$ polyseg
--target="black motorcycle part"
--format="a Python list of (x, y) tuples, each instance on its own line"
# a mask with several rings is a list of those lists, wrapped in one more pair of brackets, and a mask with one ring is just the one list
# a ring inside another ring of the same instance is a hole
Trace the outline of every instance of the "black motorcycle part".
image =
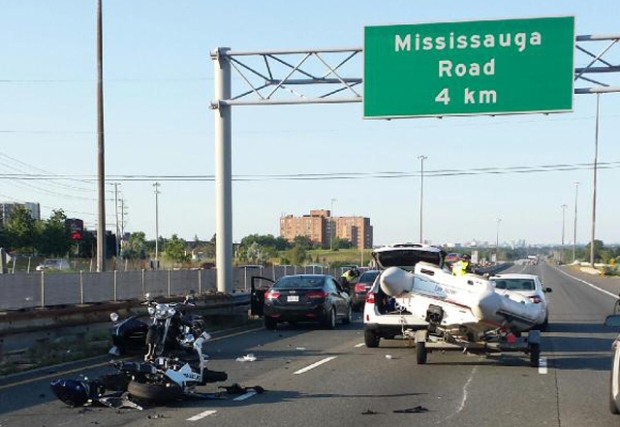
[(203, 373), (203, 379), (201, 383), (201, 385), (206, 385), (204, 384), (211, 383), (225, 381), (228, 379), (227, 373), (222, 371), (205, 370)]
[(182, 399), (184, 396), (183, 390), (179, 385), (171, 383), (160, 384), (156, 383), (144, 383), (135, 381), (131, 381), (128, 385), (127, 391), (128, 391), (130, 395), (138, 399), (146, 400), (156, 402), (162, 402)]
[(111, 327), (112, 329), (112, 337), (113, 345), (119, 348), (121, 354), (127, 352), (142, 351), (145, 347), (145, 339), (149, 326), (144, 322), (135, 317), (131, 317)]
[(69, 406), (73, 407), (82, 406), (91, 400), (96, 399), (103, 394), (104, 390), (103, 386), (96, 381), (90, 381), (66, 379), (51, 380), (50, 387), (57, 398)]

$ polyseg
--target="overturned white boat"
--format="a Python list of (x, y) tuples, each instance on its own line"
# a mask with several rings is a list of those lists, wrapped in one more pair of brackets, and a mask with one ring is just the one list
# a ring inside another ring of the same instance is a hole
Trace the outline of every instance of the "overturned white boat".
[(478, 341), (489, 331), (501, 328), (513, 333), (518, 333), (528, 330), (541, 321), (545, 314), (540, 304), (536, 304), (527, 298), (517, 295), (501, 295), (496, 292), (492, 282), (481, 276), (470, 274), (455, 277), (447, 270), (425, 262), (418, 262), (413, 273), (397, 267), (389, 267), (383, 271), (379, 278), (381, 288), (384, 293), (395, 298), (395, 302), (399, 309), (427, 322), (431, 332), (437, 329), (454, 337), (460, 337), (469, 341)]

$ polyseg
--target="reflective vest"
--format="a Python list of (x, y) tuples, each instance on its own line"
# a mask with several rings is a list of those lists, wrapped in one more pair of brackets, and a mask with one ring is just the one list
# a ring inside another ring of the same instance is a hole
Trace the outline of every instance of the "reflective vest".
[(453, 275), (457, 276), (461, 276), (466, 274), (469, 266), (469, 262), (462, 260), (453, 265), (452, 272)]

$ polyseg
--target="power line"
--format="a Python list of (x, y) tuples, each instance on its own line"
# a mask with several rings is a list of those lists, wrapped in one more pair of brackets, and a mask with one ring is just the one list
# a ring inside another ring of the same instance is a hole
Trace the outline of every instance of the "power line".
[[(237, 175), (233, 176), (233, 180), (237, 182), (295, 180), (318, 180), (371, 179), (391, 179), (419, 177), (419, 172), (401, 171), (379, 171), (375, 172), (335, 172), (313, 173), (277, 174), (265, 174)], [(510, 174), (523, 174), (557, 172), (565, 172), (579, 170), (589, 170), (593, 168), (593, 163), (579, 163), (577, 164), (563, 164), (528, 166), (512, 166), (500, 168), (449, 169), (437, 170), (424, 171), (425, 177), (441, 177)], [(117, 181), (127, 182), (154, 181), (205, 182), (215, 181), (215, 175), (138, 175), (126, 174), (124, 175), (107, 175), (106, 179), (109, 183)], [(0, 173), (0, 180), (34, 181), (45, 180), (78, 180), (82, 182), (94, 182), (97, 178), (87, 175), (78, 175), (14, 174)], [(620, 161), (598, 163), (598, 169), (615, 169), (620, 167)]]

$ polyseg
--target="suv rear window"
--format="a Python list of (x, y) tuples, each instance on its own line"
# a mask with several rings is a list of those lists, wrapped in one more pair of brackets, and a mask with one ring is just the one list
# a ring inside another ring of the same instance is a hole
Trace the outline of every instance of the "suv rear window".
[(382, 252), (380, 256), (380, 261), (383, 268), (394, 267), (399, 267), (408, 270), (413, 270), (416, 264), (421, 261), (430, 263), (441, 267), (442, 258), (439, 252), (420, 251), (410, 250), (392, 250), (390, 251)]

